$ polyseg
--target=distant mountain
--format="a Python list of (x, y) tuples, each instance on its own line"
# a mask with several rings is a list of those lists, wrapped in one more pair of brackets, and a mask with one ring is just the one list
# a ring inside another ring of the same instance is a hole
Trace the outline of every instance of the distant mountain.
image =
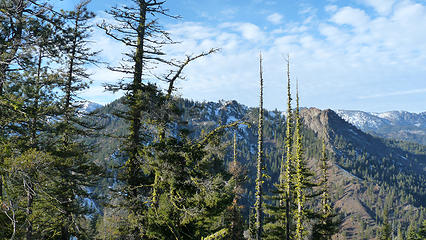
[(90, 113), (102, 107), (103, 107), (103, 105), (93, 102), (89, 101), (85, 101), (82, 105), (82, 109), (81, 109), (83, 112)]
[[(331, 157), (330, 180), (331, 195), (335, 208), (343, 218), (342, 228), (339, 234), (339, 239), (373, 239), (384, 218), (384, 212), (388, 212), (388, 218), (394, 221), (395, 232), (399, 227), (405, 232), (409, 223), (424, 218), (426, 203), (426, 146), (376, 137), (362, 131), (342, 118), (332, 110), (321, 110), (314, 108), (301, 109), (304, 126), (303, 133), (306, 159), (313, 172), (317, 171), (322, 140), (325, 140)], [(248, 179), (244, 196), (241, 200), (246, 216), (254, 201), (254, 186), (256, 173), (257, 129), (258, 109), (245, 106), (235, 101), (201, 102), (179, 99), (178, 104), (183, 109), (182, 122), (186, 122), (194, 138), (209, 131), (220, 125), (240, 120), (249, 123), (249, 126), (243, 125), (236, 129), (237, 137), (238, 159), (248, 170)], [(264, 145), (266, 168), (270, 177), (265, 183), (265, 193), (271, 194), (278, 179), (285, 132), (285, 116), (282, 112), (265, 110)], [(104, 132), (110, 135), (122, 136), (127, 134), (127, 123), (111, 114), (118, 110), (124, 110), (124, 106), (118, 100), (99, 109), (107, 118), (102, 121), (105, 126)], [(105, 166), (116, 166), (120, 160), (116, 156), (119, 145), (117, 138), (100, 137), (94, 140), (100, 149), (94, 161), (103, 162)], [(381, 124), (388, 124), (391, 120), (370, 114), (366, 116), (362, 126), (371, 123), (371, 129), (380, 129)], [(233, 130), (223, 136), (224, 142), (232, 142)], [(225, 155), (225, 164), (232, 160), (231, 148)], [(106, 183), (106, 185), (114, 185), (114, 179)], [(365, 115), (353, 113), (354, 116)], [(376, 119), (375, 123), (369, 119)], [(102, 193), (103, 189), (97, 189)]]
[(394, 111), (379, 113), (377, 113), (349, 110), (337, 110), (336, 113), (348, 122), (362, 130), (378, 136), (406, 141), (415, 142), (426, 145), (426, 112), (418, 113), (412, 113), (404, 111)]

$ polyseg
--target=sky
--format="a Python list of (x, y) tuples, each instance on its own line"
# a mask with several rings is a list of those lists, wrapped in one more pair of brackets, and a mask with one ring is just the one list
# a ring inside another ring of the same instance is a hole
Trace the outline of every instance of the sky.
[[(426, 0), (402, 0), (308, 0), (304, 1), (284, 0), (167, 0), (166, 5), (170, 14), (182, 16), (178, 20), (160, 18), (161, 22), (172, 38), (181, 43), (164, 49), (174, 58), (181, 59), (189, 54), (196, 54), (211, 48), (221, 48), (220, 52), (193, 62), (185, 71), (186, 79), (177, 84), (177, 94), (183, 97), (200, 101), (236, 100), (249, 106), (257, 106), (259, 101), (259, 53), (262, 52), (264, 73), (264, 104), (266, 108), (284, 110), (286, 106), (286, 57), (290, 56), (290, 71), (294, 89), (296, 79), (298, 83), (301, 106), (310, 107), (378, 112), (397, 110), (416, 112), (426, 112)], [(121, 96), (103, 91), (102, 84), (115, 82), (123, 76), (107, 70), (105, 64), (97, 67), (89, 66), (93, 82), (92, 87), (81, 95), (88, 100), (105, 104)], [(102, 51), (98, 58), (113, 65), (118, 64), (125, 49), (122, 45), (103, 34), (98, 28), (92, 32), (93, 47)], [(120, 0), (93, 0), (88, 7), (97, 14), (93, 24), (112, 19), (105, 12), (109, 7), (127, 2)], [(79, 2), (71, 0), (56, 1), (57, 7), (67, 9)], [(158, 72), (167, 70), (159, 67)]]

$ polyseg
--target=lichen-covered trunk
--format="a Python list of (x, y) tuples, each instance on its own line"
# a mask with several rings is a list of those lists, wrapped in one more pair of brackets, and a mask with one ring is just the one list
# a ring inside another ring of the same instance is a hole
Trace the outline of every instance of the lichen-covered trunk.
[(263, 194), (262, 190), (263, 178), (263, 87), (262, 64), (262, 57), (260, 54), (260, 98), (258, 128), (258, 148), (257, 167), (256, 190), (256, 194), (255, 211), (256, 215), (255, 219), (256, 235), (256, 240), (260, 240), (262, 233), (262, 206), (263, 198), (262, 200)]
[(140, 140), (142, 104), (141, 99), (143, 92), (142, 84), (143, 68), (144, 45), (145, 27), (147, 6), (145, 1), (140, 1), (140, 16), (138, 26), (138, 30), (137, 45), (134, 60), (135, 62), (133, 80), (129, 97), (130, 118), (130, 132), (129, 137), (130, 145), (130, 149), (128, 150), (129, 158), (126, 165), (129, 176), (129, 184), (132, 189), (130, 197), (136, 197), (137, 193), (138, 177), (139, 167), (137, 163), (138, 153), (138, 149), (140, 145)]
[(287, 59), (287, 93), (288, 97), (287, 108), (286, 134), (285, 142), (286, 162), (282, 161), (281, 170), (284, 177), (282, 178), (280, 183), (285, 185), (285, 192), (282, 194), (285, 199), (286, 213), (285, 217), (286, 225), (286, 240), (290, 240), (291, 236), (290, 230), (291, 220), (292, 219), (290, 211), (291, 201), (291, 193), (292, 185), (291, 187), (292, 169), (292, 146), (293, 144), (292, 139), (293, 127), (292, 122), (293, 118), (292, 116), (291, 99), (292, 101), (291, 94), (291, 83), (289, 63), (289, 59)]

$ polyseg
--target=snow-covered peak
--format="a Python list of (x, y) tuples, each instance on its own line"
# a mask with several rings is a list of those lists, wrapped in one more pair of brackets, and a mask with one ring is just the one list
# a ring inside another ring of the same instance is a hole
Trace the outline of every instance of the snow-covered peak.
[(92, 112), (101, 107), (103, 106), (100, 104), (88, 101), (87, 101), (82, 104), (82, 111), (88, 113)]
[(336, 113), (341, 117), (352, 124), (363, 130), (368, 129), (376, 129), (387, 125), (398, 126), (426, 127), (426, 115), (423, 113), (412, 113), (405, 111), (391, 111), (379, 113), (373, 112), (369, 112), (346, 110), (337, 110)]
[(369, 113), (360, 111), (350, 110), (337, 110), (336, 113), (342, 118), (346, 121), (357, 127), (361, 129), (376, 129), (385, 125), (389, 123), (388, 122), (387, 120)]

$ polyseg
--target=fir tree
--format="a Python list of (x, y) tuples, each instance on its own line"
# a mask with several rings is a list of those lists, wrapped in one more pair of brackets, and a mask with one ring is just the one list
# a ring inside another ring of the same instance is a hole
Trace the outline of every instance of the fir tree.
[(63, 72), (64, 80), (58, 84), (64, 94), (60, 100), (58, 120), (55, 125), (56, 137), (51, 138), (56, 140), (54, 154), (63, 160), (56, 163), (59, 184), (55, 188), (54, 193), (60, 204), (53, 202), (52, 206), (61, 210), (55, 215), (60, 233), (61, 239), (68, 239), (72, 236), (79, 237), (87, 235), (87, 229), (82, 228), (81, 223), (85, 221), (86, 217), (91, 211), (85, 204), (84, 199), (91, 197), (87, 189), (96, 185), (102, 170), (90, 159), (90, 155), (93, 151), (93, 147), (77, 139), (93, 136), (95, 130), (101, 130), (96, 125), (89, 123), (89, 119), (96, 123), (98, 119), (93, 114), (82, 111), (83, 103), (78, 96), (78, 93), (88, 88), (89, 82), (89, 75), (86, 70), (87, 65), (97, 63), (95, 57), (97, 53), (92, 51), (88, 48), (90, 33), (92, 26), (87, 23), (96, 16), (87, 10), (87, 6), (91, 1), (83, 1), (76, 5), (73, 11), (62, 12), (66, 22), (63, 27), (60, 49), (64, 57), (63, 62)]
[(287, 63), (287, 88), (288, 102), (286, 130), (285, 148), (286, 154), (286, 161), (284, 165), (282, 162), (281, 166), (285, 166), (286, 167), (281, 169), (280, 184), (284, 185), (285, 212), (286, 226), (286, 239), (290, 240), (291, 236), (290, 232), (292, 219), (291, 212), (292, 190), (292, 186), (291, 182), (293, 170), (293, 164), (292, 151), (293, 143), (292, 139), (293, 127), (292, 121), (293, 121), (291, 105), (290, 76), (290, 65), (289, 67), (290, 61), (288, 56)]
[(227, 235), (231, 230), (227, 220), (223, 221), (224, 216), (234, 197), (235, 184), (226, 184), (226, 181), (233, 181), (224, 174), (223, 152), (224, 150), (219, 137), (223, 134), (225, 130), (238, 124), (234, 123), (229, 125), (220, 126), (199, 139), (191, 140), (188, 136), (186, 130), (182, 128), (179, 137), (167, 137), (165, 141), (153, 143), (150, 149), (151, 157), (145, 155), (149, 161), (155, 163), (160, 177), (157, 190), (157, 205), (149, 208), (146, 215), (145, 236), (149, 239), (165, 239), (178, 239), (191, 237), (200, 239), (226, 230)]
[[(133, 0), (130, 5), (113, 8), (107, 12), (115, 19), (117, 24), (102, 23), (98, 26), (109, 36), (130, 48), (130, 52), (125, 54), (126, 58), (118, 67), (109, 67), (111, 70), (127, 74), (129, 76), (116, 84), (110, 84), (106, 86), (108, 90), (114, 91), (123, 90), (125, 94), (125, 104), (128, 108), (128, 111), (116, 113), (120, 117), (126, 119), (130, 124), (128, 137), (123, 150), (127, 157), (123, 172), (119, 177), (125, 184), (121, 197), (126, 199), (124, 208), (130, 210), (129, 219), (132, 224), (124, 226), (129, 234), (136, 237), (144, 236), (143, 227), (146, 223), (146, 214), (150, 207), (156, 208), (160, 200), (158, 196), (161, 183), (160, 171), (157, 166), (161, 165), (163, 160), (157, 155), (150, 156), (153, 149), (160, 145), (169, 144), (177, 139), (167, 137), (169, 132), (166, 128), (179, 119), (179, 111), (174, 104), (172, 97), (175, 82), (183, 78), (182, 73), (184, 68), (193, 60), (217, 51), (217, 48), (195, 56), (188, 56), (182, 61), (173, 61), (166, 58), (166, 53), (162, 51), (163, 46), (174, 43), (158, 21), (159, 16), (175, 18), (164, 9), (164, 1), (150, 0)], [(165, 95), (159, 87), (149, 80), (150, 70), (155, 64), (164, 64), (172, 69), (162, 76), (151, 75), (154, 79), (158, 79), (169, 83)], [(156, 132), (150, 132), (150, 128), (158, 129)]]
[(230, 224), (229, 230), (229, 234), (231, 239), (243, 239), (243, 233), (244, 229), (242, 216), (241, 213), (241, 207), (238, 203), (239, 198), (240, 199), (243, 192), (242, 184), (246, 179), (245, 174), (246, 176), (246, 171), (242, 166), (237, 159), (237, 140), (236, 131), (234, 131), (233, 142), (233, 161), (229, 165), (229, 171), (232, 176), (230, 181), (233, 186), (233, 190), (234, 198), (231, 205), (228, 209), (229, 213), (228, 212), (229, 226)]
[(329, 192), (328, 169), (328, 158), (327, 154), (325, 141), (323, 140), (322, 144), (322, 148), (321, 155), (319, 163), (320, 163), (321, 176), (319, 185), (321, 189), (321, 207), (318, 222), (314, 224), (312, 231), (312, 240), (330, 240), (332, 236), (339, 231), (340, 221), (336, 220), (336, 215), (333, 211), (331, 206)]
[(295, 131), (295, 152), (294, 165), (295, 171), (294, 178), (295, 190), (294, 188), (295, 194), (295, 203), (297, 207), (295, 214), (295, 221), (296, 225), (295, 234), (295, 239), (300, 240), (303, 238), (304, 232), (303, 220), (305, 215), (304, 211), (305, 195), (304, 190), (305, 192), (305, 186), (306, 176), (304, 175), (303, 153), (302, 144), (301, 127), (301, 123), (299, 111), (299, 100), (298, 91), (297, 89), (296, 101), (297, 103), (295, 115), (295, 120), (296, 124)]
[(388, 240), (392, 239), (391, 234), (392, 236), (392, 231), (391, 226), (388, 220), (388, 213), (386, 209), (385, 210), (383, 214), (384, 217), (382, 225), (379, 232), (379, 239), (382, 240)]
[(128, 58), (117, 67), (109, 67), (109, 69), (129, 75), (129, 82), (121, 81), (116, 84), (107, 85), (107, 89), (113, 91), (124, 90), (126, 98), (125, 104), (128, 106), (128, 112), (118, 114), (130, 122), (128, 138), (124, 150), (127, 156), (127, 160), (125, 164), (125, 172), (121, 177), (127, 186), (123, 190), (123, 197), (127, 199), (126, 207), (130, 212), (129, 217), (134, 219), (129, 222), (135, 223), (129, 226), (129, 234), (135, 237), (145, 235), (140, 227), (144, 225), (144, 216), (147, 209), (147, 204), (138, 200), (149, 197), (150, 187), (153, 180), (151, 175), (141, 168), (148, 163), (141, 158), (139, 150), (148, 139), (143, 133), (144, 126), (142, 120), (142, 113), (149, 112), (150, 106), (155, 97), (159, 94), (158, 88), (146, 81), (145, 77), (150, 63), (154, 62), (161, 63), (166, 61), (163, 57), (165, 54), (161, 51), (162, 46), (172, 42), (165, 31), (159, 25), (156, 17), (160, 15), (166, 16), (170, 16), (163, 7), (164, 2), (155, 0), (141, 1), (132, 0), (132, 4), (120, 7), (114, 7), (110, 10), (106, 12), (111, 15), (118, 24), (111, 24), (104, 22), (98, 26), (105, 31), (108, 36), (122, 43), (132, 50), (124, 55)]
[[(290, 238), (290, 233), (292, 214), (290, 209), (293, 205), (290, 201), (290, 197), (293, 193), (293, 187), (291, 186), (291, 182), (294, 170), (292, 164), (291, 164), (293, 156), (293, 116), (291, 104), (292, 99), (291, 96), (291, 83), (290, 78), (289, 59), (287, 65), (287, 106), (286, 129), (283, 149), (283, 153), (281, 157), (280, 168), (279, 182), (274, 185), (276, 189), (271, 197), (272, 205), (268, 205), (266, 212), (270, 217), (268, 218), (269, 222), (265, 227), (267, 233), (266, 235), (266, 239), (281, 239), (285, 236)], [(276, 206), (275, 203), (279, 203)]]
[(257, 167), (256, 188), (254, 209), (255, 207), (255, 219), (256, 239), (259, 240), (262, 238), (263, 218), (263, 211), (262, 207), (263, 199), (263, 189), (262, 191), (264, 169), (263, 156), (263, 82), (262, 57), (260, 53), (259, 65), (260, 69), (260, 100), (258, 122), (258, 146)]

